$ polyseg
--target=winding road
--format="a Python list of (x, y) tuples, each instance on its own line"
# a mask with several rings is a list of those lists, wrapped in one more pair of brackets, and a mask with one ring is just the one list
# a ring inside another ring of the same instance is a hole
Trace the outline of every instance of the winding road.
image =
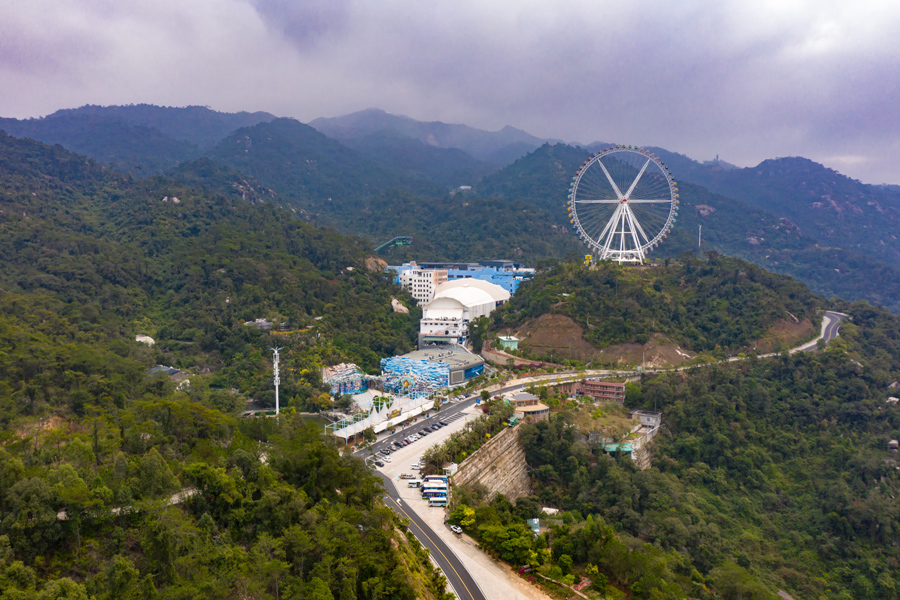
[[(401, 516), (408, 520), (410, 529), (422, 545), (428, 549), (460, 600), (486, 600), (485, 596), (472, 576), (452, 550), (441, 538), (414, 510), (401, 499), (392, 479), (377, 469), (376, 473), (382, 478), (386, 492), (385, 503)], [(418, 420), (393, 434), (377, 440), (370, 448), (354, 452), (355, 456), (366, 458), (386, 447), (392, 446), (393, 442), (418, 432), (437, 421), (452, 421), (460, 418), (460, 413), (475, 404), (475, 396), (481, 390), (476, 390), (469, 399), (444, 405), (439, 412), (427, 418)], [(794, 348), (789, 352), (816, 351), (818, 340), (823, 339), (826, 344), (838, 336), (841, 323), (848, 315), (827, 310), (823, 316), (821, 332), (817, 338)], [(578, 376), (578, 372), (568, 372), (516, 381), (511, 384), (490, 390), (493, 395), (520, 390), (534, 383), (554, 382)], [(586, 371), (590, 375), (610, 375), (610, 371)], [(428, 446), (421, 439), (423, 450)]]

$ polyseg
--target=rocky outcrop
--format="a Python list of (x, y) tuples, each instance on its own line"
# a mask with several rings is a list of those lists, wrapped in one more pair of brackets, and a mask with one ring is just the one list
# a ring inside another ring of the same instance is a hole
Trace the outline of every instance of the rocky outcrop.
[(531, 495), (531, 484), (527, 469), (524, 449), (519, 440), (519, 426), (503, 430), (487, 443), (462, 462), (457, 473), (452, 477), (453, 487), (463, 487), (479, 483), (485, 486), (490, 492), (491, 497), (501, 494), (513, 503), (520, 497)]

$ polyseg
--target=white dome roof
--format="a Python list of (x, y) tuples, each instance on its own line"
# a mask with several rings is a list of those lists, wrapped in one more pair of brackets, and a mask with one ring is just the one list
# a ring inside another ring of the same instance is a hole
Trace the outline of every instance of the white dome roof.
[(470, 307), (491, 302), (504, 302), (510, 299), (510, 294), (501, 286), (473, 278), (463, 278), (442, 283), (435, 288), (434, 299), (442, 298), (453, 298)]

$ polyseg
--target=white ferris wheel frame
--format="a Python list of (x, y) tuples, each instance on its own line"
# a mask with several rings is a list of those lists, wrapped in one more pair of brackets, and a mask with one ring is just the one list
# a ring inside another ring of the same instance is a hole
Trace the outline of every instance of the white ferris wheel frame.
[[(599, 151), (581, 165), (572, 181), (568, 195), (567, 206), (570, 222), (583, 243), (592, 249), (595, 258), (599, 260), (612, 260), (620, 263), (629, 262), (643, 263), (647, 253), (657, 246), (667, 237), (676, 219), (680, 202), (677, 184), (668, 169), (656, 155), (647, 150), (629, 146), (616, 145)], [(623, 153), (639, 155), (646, 159), (637, 176), (623, 195), (601, 159), (608, 156)], [(617, 204), (616, 208), (602, 232), (595, 238), (585, 230), (578, 216), (577, 205), (593, 203)], [(652, 161), (667, 179), (669, 198), (632, 199), (631, 194)], [(585, 173), (597, 164), (616, 193), (617, 199), (579, 199), (578, 188)], [(665, 224), (652, 236), (647, 235), (629, 204), (668, 203), (670, 207)]]

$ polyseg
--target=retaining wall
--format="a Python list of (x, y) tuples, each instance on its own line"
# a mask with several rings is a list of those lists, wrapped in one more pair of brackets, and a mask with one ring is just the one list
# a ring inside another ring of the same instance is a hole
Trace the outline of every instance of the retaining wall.
[(478, 483), (483, 484), (490, 492), (491, 497), (501, 493), (513, 503), (519, 498), (531, 494), (531, 484), (527, 469), (524, 449), (519, 441), (519, 426), (504, 429), (460, 464), (459, 469), (452, 479), (454, 487), (463, 487)]

